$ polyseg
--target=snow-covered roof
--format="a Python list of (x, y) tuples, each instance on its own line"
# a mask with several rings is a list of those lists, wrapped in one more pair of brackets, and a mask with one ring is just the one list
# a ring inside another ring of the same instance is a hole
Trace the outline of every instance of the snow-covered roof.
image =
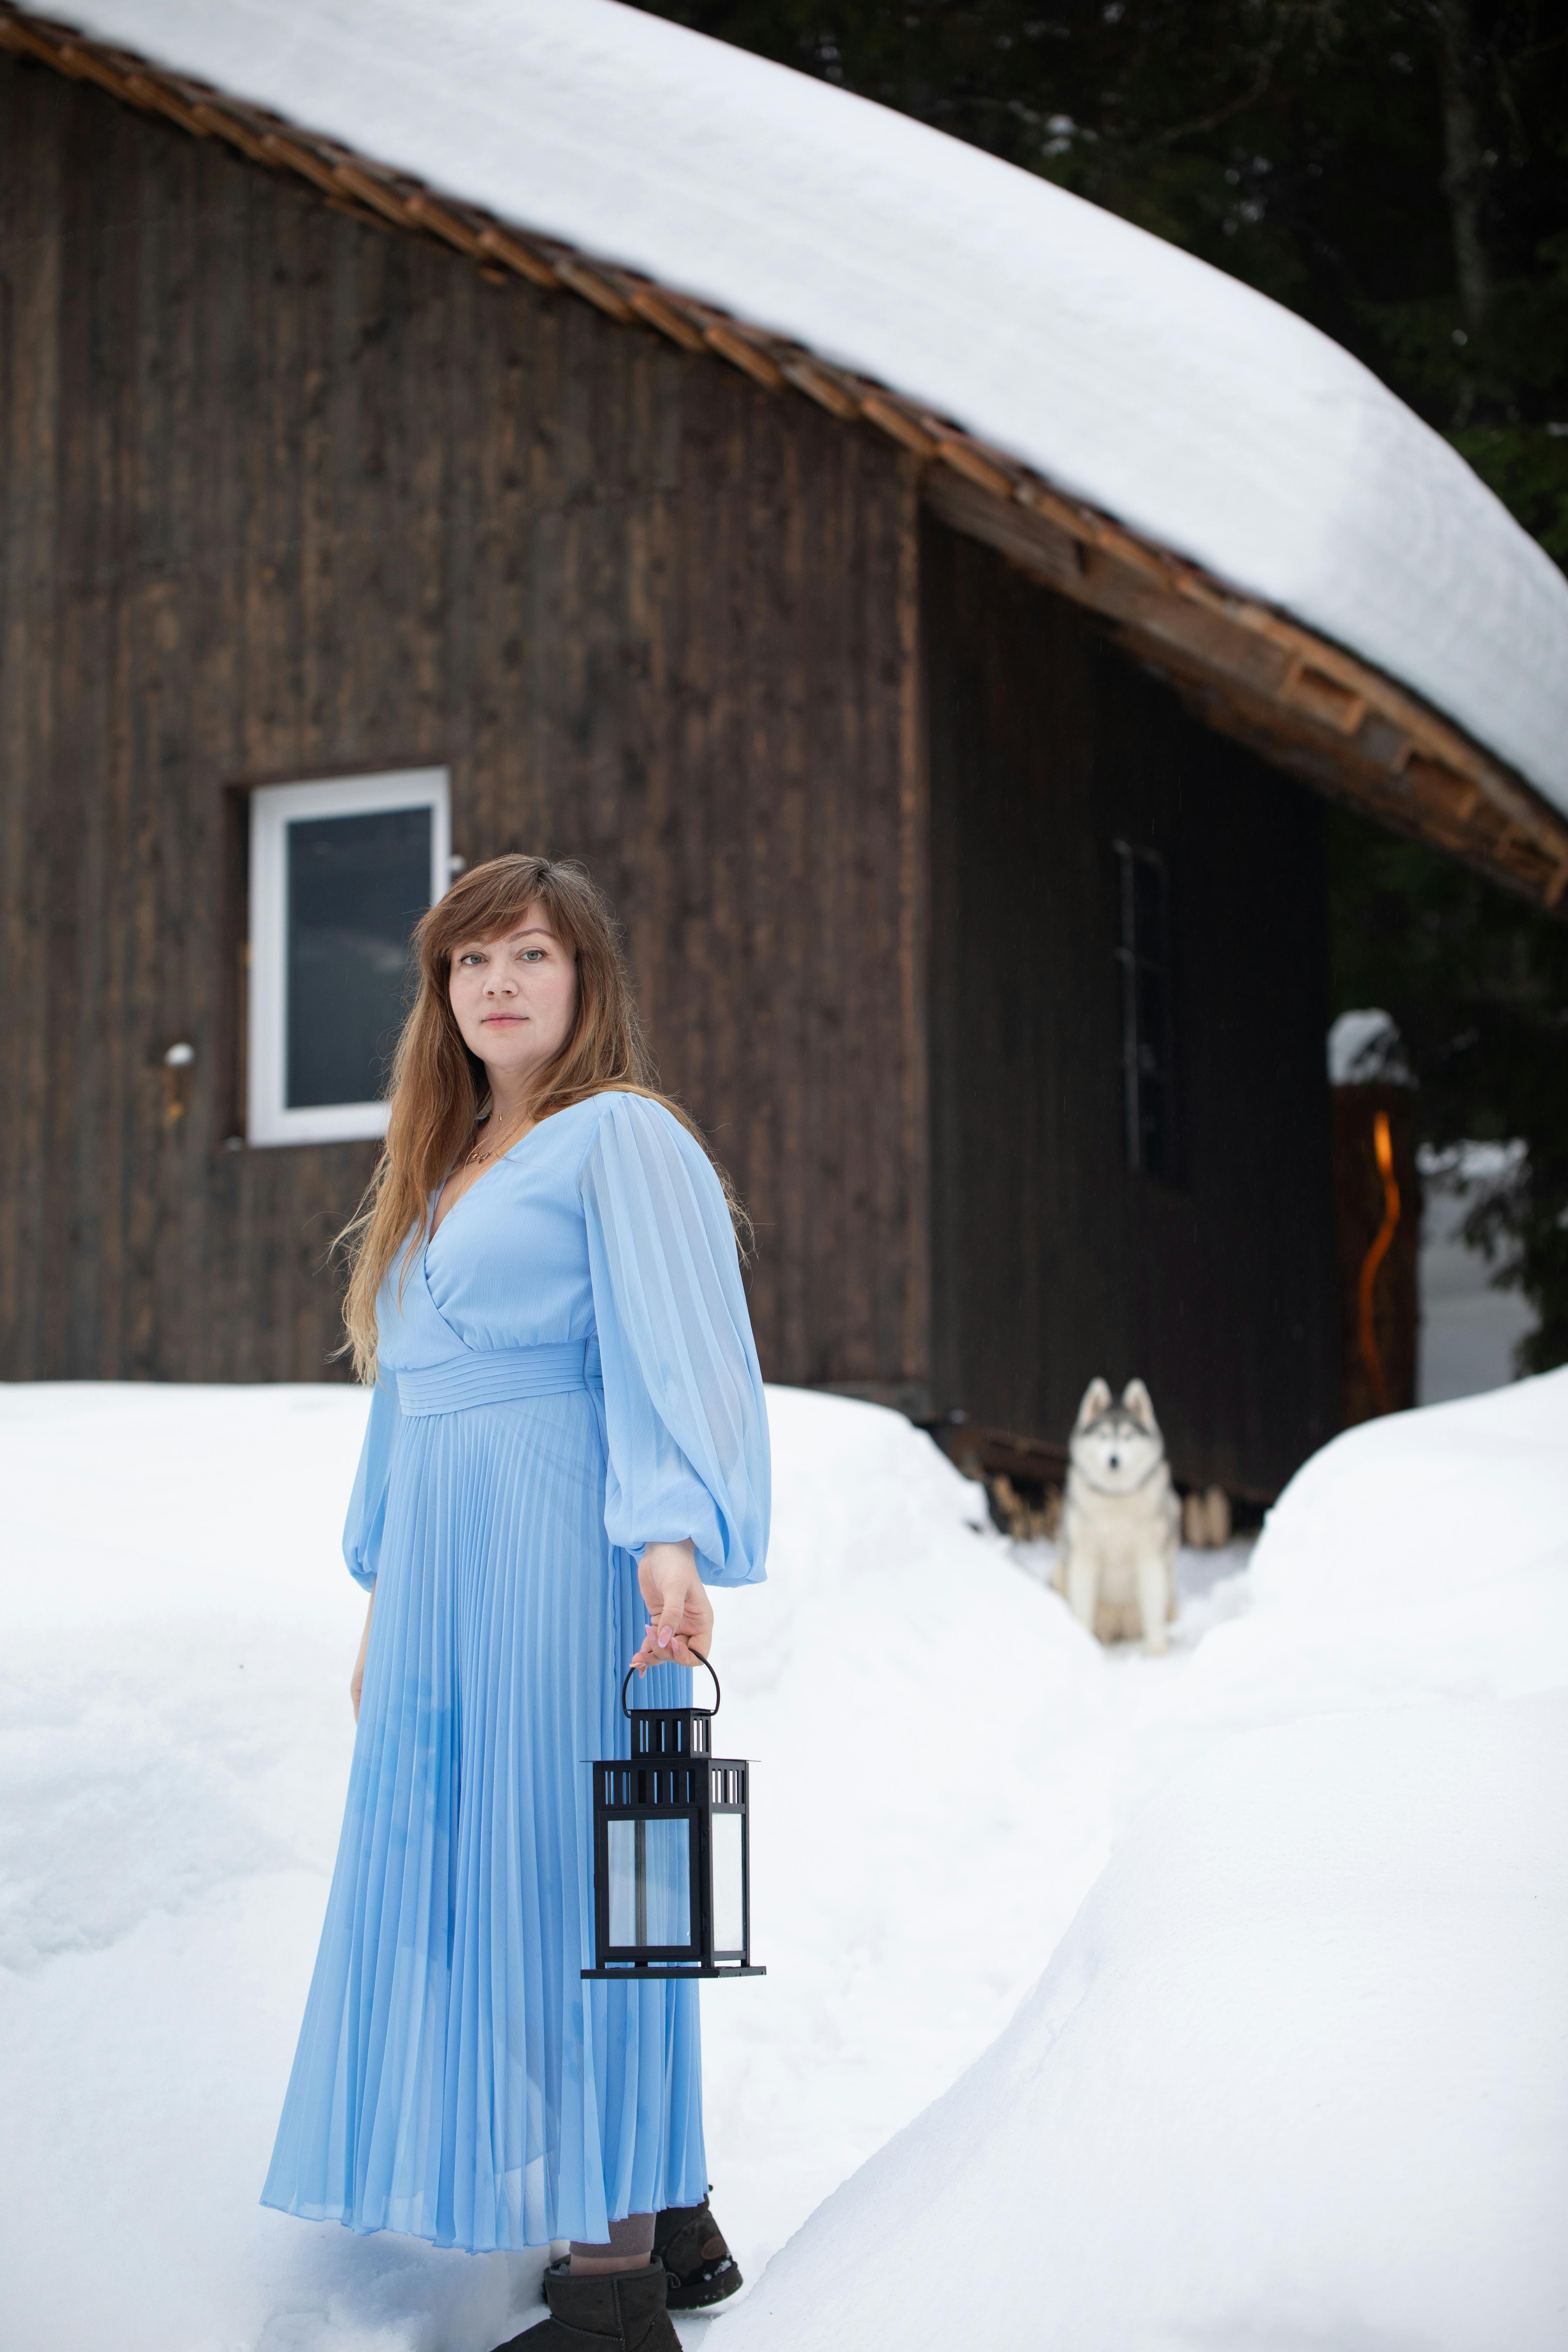
[(880, 107), (608, 0), (68, 0), (81, 30), (286, 117), (493, 214), (677, 287), (920, 401), (1153, 541), (1299, 620), (1429, 701), (1568, 813), (1568, 582), (1449, 446), (1331, 339), (1241, 283), (1063, 190)]

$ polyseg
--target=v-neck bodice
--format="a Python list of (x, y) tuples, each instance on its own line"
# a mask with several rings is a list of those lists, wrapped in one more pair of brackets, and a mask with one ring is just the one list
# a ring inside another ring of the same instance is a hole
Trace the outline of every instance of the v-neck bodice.
[[(355, 1575), (371, 1581), (393, 1463), (400, 1375), (425, 1411), (432, 1395), (456, 1410), (464, 1397), (500, 1403), (511, 1390), (499, 1361), (480, 1374), (483, 1359), (518, 1359), (521, 1351), (577, 1349), (603, 1414), (606, 1533), (620, 1549), (690, 1537), (709, 1581), (749, 1581), (762, 1573), (769, 1514), (766, 1412), (727, 1203), (710, 1162), (692, 1135), (658, 1102), (608, 1090), (542, 1121), (489, 1167), (432, 1233), (427, 1209), (423, 1244), (396, 1257), (378, 1296), (379, 1386), (344, 1546)], [(452, 1374), (432, 1387), (425, 1374)]]
[(492, 1165), (453, 1206), (436, 1231), (428, 1230), (437, 1194), (431, 1202), (424, 1244), (403, 1279), (400, 1251), (378, 1299), (379, 1360), (388, 1371), (416, 1370), (450, 1357), (459, 1349), (484, 1350), (586, 1341), (595, 1327), (581, 1174), (610, 1097), (597, 1096), (544, 1120)]

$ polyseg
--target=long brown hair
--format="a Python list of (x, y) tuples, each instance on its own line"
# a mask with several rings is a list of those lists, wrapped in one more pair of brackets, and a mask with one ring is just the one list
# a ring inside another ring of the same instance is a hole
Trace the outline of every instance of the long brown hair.
[[(399, 1294), (423, 1241), (431, 1195), (447, 1179), (489, 1100), (485, 1067), (462, 1039), (448, 999), (451, 956), (461, 944), (505, 935), (536, 908), (575, 956), (578, 1001), (572, 1032), (560, 1053), (538, 1073), (528, 1108), (535, 1122), (605, 1089), (633, 1092), (663, 1104), (708, 1150), (705, 1139), (680, 1106), (660, 1092), (642, 1031), (617, 927), (606, 899), (579, 863), (512, 854), (480, 865), (463, 875), (417, 924), (413, 940), (418, 974), (417, 992), (395, 1046), (388, 1088), (389, 1118), (384, 1150), (354, 1216), (337, 1237), (351, 1265), (343, 1314), (355, 1371), (367, 1383), (376, 1377), (376, 1297), (402, 1244)], [(715, 1166), (731, 1213), (742, 1259), (750, 1249), (751, 1225), (722, 1169)]]

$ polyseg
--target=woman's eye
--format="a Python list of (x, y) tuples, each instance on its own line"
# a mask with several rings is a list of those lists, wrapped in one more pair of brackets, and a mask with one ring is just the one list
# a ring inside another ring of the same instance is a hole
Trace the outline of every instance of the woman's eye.
[(536, 950), (523, 952), (522, 960), (526, 961), (543, 961), (545, 951)]

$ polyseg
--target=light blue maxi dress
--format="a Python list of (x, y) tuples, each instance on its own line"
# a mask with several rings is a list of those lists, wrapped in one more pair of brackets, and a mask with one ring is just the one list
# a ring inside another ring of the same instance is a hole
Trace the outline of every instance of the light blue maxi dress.
[[(544, 1120), (457, 1202), (398, 1288), (399, 1258), (379, 1298), (379, 1373), (343, 1541), (352, 1573), (376, 1592), (343, 1828), (317, 1962), (263, 2201), (295, 2214), (479, 2251), (606, 2239), (612, 2220), (701, 2200), (706, 2186), (697, 1985), (584, 1982), (593, 1955), (591, 1760), (628, 1751), (619, 1685), (646, 1623), (635, 1559), (647, 1541), (693, 1539), (705, 1582), (735, 1585), (763, 1576), (770, 1479), (765, 1406), (728, 1210), (710, 1163), (680, 1122), (646, 1097), (607, 1091)], [(649, 1670), (641, 1703), (681, 1704), (692, 1677), (673, 1665)]]

